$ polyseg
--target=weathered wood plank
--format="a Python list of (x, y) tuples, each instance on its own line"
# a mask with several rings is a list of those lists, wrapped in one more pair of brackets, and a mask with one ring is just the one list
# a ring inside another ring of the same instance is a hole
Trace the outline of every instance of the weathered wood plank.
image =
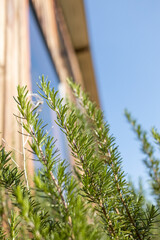
[(0, 144), (2, 144), (3, 130), (4, 112), (4, 89), (5, 71), (5, 29), (6, 7), (6, 2), (5, 0), (1, 0), (0, 15)]
[(14, 140), (13, 139), (13, 135), (14, 127), (12, 114), (11, 110), (13, 110), (13, 98), (12, 100), (13, 95), (14, 81), (15, 83), (14, 75), (13, 71), (15, 63), (14, 54), (14, 48), (15, 40), (13, 32), (15, 21), (14, 13), (15, 9), (15, 4), (14, 6), (15, 1), (9, 0), (8, 0), (6, 4), (6, 47), (5, 56), (6, 60), (5, 65), (5, 76), (4, 95), (5, 110), (4, 115), (4, 124), (3, 128), (4, 138), (7, 143), (7, 145), (12, 145)]
[(71, 0), (58, 0), (58, 2), (60, 2), (63, 12), (66, 24), (67, 24), (69, 33), (70, 33), (71, 38), (72, 42), (74, 48), (77, 49), (84, 47), (88, 45), (88, 39), (87, 28), (86, 24), (85, 13), (84, 9), (83, 0), (77, 0), (79, 1)]
[(74, 79), (77, 83), (81, 84), (82, 88), (84, 85), (83, 79), (82, 77), (82, 73), (80, 69), (79, 63), (78, 62), (77, 57), (74, 50), (71, 39), (65, 19), (63, 14), (62, 9), (58, 1), (57, 0), (53, 0), (55, 1), (55, 6), (56, 16), (59, 27), (61, 33), (61, 37), (62, 37), (65, 49), (67, 53), (68, 58), (73, 75)]
[(83, 75), (84, 83), (85, 90), (89, 93), (91, 100), (92, 100), (96, 102), (98, 106), (100, 106), (98, 93), (96, 84), (96, 80), (95, 80), (93, 67), (92, 62), (91, 56), (89, 51), (85, 50), (87, 51), (78, 52), (77, 54), (78, 60), (79, 61), (81, 70)]
[[(23, 85), (27, 85), (28, 89), (31, 91), (31, 85), (30, 66), (30, 57), (29, 38), (29, 2), (30, 1), (26, 0), (21, 1), (19, 0), (19, 54), (19, 84), (25, 86)], [(25, 153), (26, 163), (27, 172), (29, 180), (30, 179), (32, 179), (34, 170), (34, 164), (32, 160), (30, 159), (33, 157), (31, 153), (25, 150), (24, 148), (29, 148), (28, 144), (24, 145), (23, 147), (24, 142), (27, 138), (19, 134), (20, 142), (20, 148), (23, 153)], [(25, 160), (23, 155), (23, 165)], [(20, 132), (22, 132), (22, 129), (20, 129)]]
[[(17, 162), (22, 171), (24, 167), (23, 142), (22, 136), (17, 132), (22, 130), (13, 115), (14, 112), (17, 116), (18, 114), (17, 107), (15, 101), (13, 100), (13, 96), (17, 96), (17, 88), (18, 84), (31, 86), (30, 81), (30, 69), (29, 64), (30, 60), (29, 53), (29, 39), (28, 8), (28, 0), (6, 0), (6, 9), (5, 26), (6, 24), (5, 33), (5, 45), (5, 61), (4, 66), (5, 70), (4, 81), (3, 97), (4, 105), (4, 120), (2, 125), (3, 133), (4, 144), (8, 150), (13, 150), (13, 157), (16, 157)], [(28, 163), (28, 168), (33, 174), (33, 162)]]

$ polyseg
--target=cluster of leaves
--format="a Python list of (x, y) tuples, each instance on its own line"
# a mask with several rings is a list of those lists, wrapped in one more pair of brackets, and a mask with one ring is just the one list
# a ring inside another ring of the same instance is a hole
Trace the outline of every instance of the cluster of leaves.
[[(158, 209), (160, 208), (160, 158), (157, 158), (160, 145), (160, 135), (155, 127), (152, 127), (150, 137), (148, 133), (142, 129), (141, 125), (137, 123), (137, 121), (132, 117), (130, 113), (126, 110), (125, 115), (128, 121), (131, 125), (133, 130), (137, 137), (137, 138), (140, 142), (141, 146), (141, 150), (145, 156), (144, 161), (143, 159), (144, 165), (145, 165), (148, 172), (150, 178), (149, 180), (151, 188), (152, 197), (154, 197), (155, 201), (156, 204)], [(154, 232), (159, 236), (160, 236), (160, 216), (158, 215)]]
[(70, 103), (63, 104), (63, 99), (59, 98), (54, 88), (50, 89), (50, 82), (47, 82), (42, 75), (39, 94), (46, 100), (49, 107), (56, 113), (57, 119), (56, 123), (67, 137), (68, 143), (75, 162), (74, 175), (68, 171), (66, 162), (61, 160), (55, 146), (55, 139), (47, 134), (45, 130), (45, 125), (39, 116), (36, 110), (27, 96), (28, 92), (26, 87), (18, 87), (18, 96), (16, 100), (22, 121), (20, 123), (29, 137), (30, 150), (36, 159), (41, 162), (43, 167), (34, 174), (34, 190), (27, 189), (22, 173), (16, 167), (12, 167), (9, 161), (9, 155), (2, 147), (0, 151), (0, 185), (2, 191), (6, 191), (11, 200), (11, 205), (10, 209), (14, 209), (8, 215), (8, 225), (4, 215), (1, 220), (2, 225), (6, 224), (7, 228), (5, 233), (5, 227), (1, 227), (0, 234), (1, 239), (21, 239), (22, 230), (27, 239), (102, 239), (120, 239), (124, 240), (131, 239), (137, 240), (148, 239), (152, 239), (152, 229), (155, 223), (158, 213), (156, 209), (153, 205), (148, 205), (144, 208), (144, 200), (142, 195), (138, 194), (132, 189), (126, 180), (125, 175), (122, 169), (122, 161), (113, 137), (109, 132), (109, 126), (103, 120), (103, 113), (89, 99), (87, 95), (82, 91), (81, 87), (68, 80), (69, 83), (80, 106), (80, 110)]
[[(160, 207), (160, 160), (156, 155), (156, 150), (155, 145), (150, 142), (146, 131), (143, 130), (140, 124), (138, 124), (136, 120), (132, 118), (130, 113), (126, 111), (125, 112), (126, 117), (132, 126), (133, 131), (136, 133), (138, 139), (140, 140), (141, 144), (141, 149), (142, 151), (145, 155), (144, 163), (148, 171), (149, 175), (151, 179), (151, 186), (153, 191), (153, 195), (155, 196), (157, 201)], [(158, 148), (160, 147), (160, 135), (157, 130), (157, 129), (153, 127), (151, 130), (151, 134), (154, 142), (157, 144)]]

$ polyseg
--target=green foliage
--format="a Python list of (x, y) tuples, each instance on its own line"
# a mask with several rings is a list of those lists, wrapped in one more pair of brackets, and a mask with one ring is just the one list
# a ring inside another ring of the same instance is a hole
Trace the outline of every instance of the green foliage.
[[(156, 156), (158, 156), (159, 147), (160, 143), (160, 134), (159, 134), (157, 129), (153, 127), (151, 130), (151, 136), (149, 139), (149, 134), (145, 131), (142, 128), (140, 124), (138, 124), (136, 120), (132, 118), (131, 114), (126, 110), (125, 115), (127, 119), (131, 125), (133, 130), (136, 135), (138, 140), (139, 140), (141, 145), (141, 149), (145, 156), (145, 158), (143, 161), (145, 165), (149, 175), (150, 179), (149, 179), (152, 195), (154, 197), (158, 210), (160, 207), (160, 159)], [(155, 222), (154, 228), (155, 228), (153, 232), (155, 233), (157, 237), (156, 239), (159, 239), (160, 233), (160, 216), (158, 215), (156, 219), (156, 224)]]
[[(156, 199), (157, 203), (160, 207), (160, 159), (157, 157), (156, 150), (160, 150), (159, 149), (160, 141), (160, 135), (156, 129), (157, 128), (152, 128), (151, 130), (151, 134), (153, 141), (153, 143), (150, 142), (148, 136), (147, 132), (142, 129), (141, 124), (140, 126), (134, 118), (133, 120), (131, 116), (126, 110), (125, 113), (126, 117), (132, 126), (133, 131), (136, 133), (137, 137), (141, 144), (141, 149), (142, 151), (145, 155), (144, 163), (148, 171), (150, 177), (151, 183), (151, 187), (153, 195)], [(157, 149), (155, 147), (155, 142), (158, 147)]]
[[(125, 174), (122, 168), (122, 160), (113, 136), (109, 133), (109, 125), (103, 121), (103, 114), (81, 89), (82, 88), (68, 79), (68, 81), (79, 104), (79, 108), (68, 102), (63, 105), (63, 99), (59, 98), (57, 93), (54, 88), (50, 89), (50, 83), (42, 76), (39, 93), (46, 101), (48, 105), (56, 114), (57, 118), (56, 123), (66, 136), (73, 157), (75, 161), (74, 174), (68, 171), (66, 160), (61, 160), (58, 150), (57, 151), (54, 137), (49, 136), (45, 129), (45, 124), (39, 116), (37, 109), (28, 98), (28, 92), (26, 88), (18, 86), (18, 95), (16, 99), (17, 104), (20, 114), (20, 123), (29, 137), (29, 146), (34, 158), (41, 163), (42, 167), (36, 171), (33, 180), (35, 189), (27, 188), (26, 175), (10, 163), (10, 154), (6, 152), (4, 148), (0, 148), (0, 186), (3, 193), (2, 196), (6, 195), (11, 199), (7, 214), (3, 209), (3, 201), (0, 202), (1, 208), (1, 216), (6, 215), (5, 220), (1, 217), (1, 225), (3, 226), (5, 221), (7, 228), (1, 227), (0, 232), (0, 239), (74, 239), (78, 240), (111, 239), (123, 240), (130, 239), (139, 240), (146, 239), (154, 239), (153, 229), (156, 225), (158, 211), (156, 207), (150, 204), (144, 206), (144, 198), (142, 193), (137, 193), (126, 179)], [(160, 143), (160, 137), (157, 131), (152, 131), (158, 144)], [(149, 146), (147, 151), (152, 151)]]

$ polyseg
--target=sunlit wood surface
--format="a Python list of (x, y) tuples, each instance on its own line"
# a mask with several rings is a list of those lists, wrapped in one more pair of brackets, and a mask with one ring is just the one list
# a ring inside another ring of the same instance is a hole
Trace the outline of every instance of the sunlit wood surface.
[[(24, 155), (22, 145), (22, 135), (18, 133), (18, 131), (22, 132), (20, 127), (16, 119), (13, 115), (13, 113), (18, 115), (16, 104), (12, 96), (17, 96), (17, 85), (27, 85), (30, 90), (30, 68), (29, 61), (30, 63), (29, 50), (29, 40), (28, 17), (28, 0), (1, 0), (0, 5), (0, 87), (0, 129), (1, 135), (0, 142), (5, 146), (7, 150), (13, 151), (12, 157), (16, 158), (18, 166), (23, 170), (24, 161), (23, 163)], [(32, 175), (33, 169), (33, 162), (28, 160), (27, 162), (28, 168), (28, 174)]]

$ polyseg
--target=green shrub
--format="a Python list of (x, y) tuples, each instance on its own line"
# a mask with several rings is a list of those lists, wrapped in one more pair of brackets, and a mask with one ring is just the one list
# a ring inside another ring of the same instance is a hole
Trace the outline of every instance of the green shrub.
[[(95, 104), (90, 101), (87, 95), (83, 92), (81, 88), (68, 79), (68, 81), (79, 104), (79, 108), (75, 108), (74, 104), (67, 103), (63, 104), (63, 99), (59, 98), (54, 88), (50, 89), (50, 83), (45, 80), (42, 75), (39, 93), (45, 100), (50, 108), (56, 113), (57, 119), (56, 123), (66, 136), (73, 157), (75, 161), (74, 174), (68, 171), (66, 160), (61, 160), (55, 146), (55, 139), (46, 133), (44, 124), (29, 98), (27, 88), (18, 86), (18, 95), (16, 100), (20, 115), (22, 127), (29, 136), (29, 144), (34, 157), (41, 163), (43, 167), (36, 171), (34, 177), (34, 188), (28, 187), (27, 173), (20, 172), (18, 168), (11, 163), (10, 156), (2, 146), (0, 150), (0, 174), (1, 200), (0, 204), (1, 210), (1, 220), (0, 239), (64, 239), (89, 240), (100, 239), (132, 239), (137, 240), (158, 238), (158, 218), (159, 194), (160, 190), (159, 183), (159, 160), (151, 158), (153, 151), (151, 145), (148, 146), (147, 138), (137, 126), (135, 120), (133, 125), (142, 143), (149, 160), (145, 162), (151, 173), (153, 193), (157, 196), (157, 207), (147, 203), (146, 206), (144, 197), (141, 193), (137, 193), (126, 179), (125, 174), (122, 168), (122, 161), (113, 137), (109, 132), (109, 125), (104, 122), (101, 110), (97, 108)], [(5, 213), (3, 205), (7, 202), (5, 198), (10, 198), (10, 205)], [(156, 130), (153, 130), (153, 135), (157, 142), (160, 143), (160, 137)], [(132, 122), (130, 115), (127, 112), (128, 119)]]

